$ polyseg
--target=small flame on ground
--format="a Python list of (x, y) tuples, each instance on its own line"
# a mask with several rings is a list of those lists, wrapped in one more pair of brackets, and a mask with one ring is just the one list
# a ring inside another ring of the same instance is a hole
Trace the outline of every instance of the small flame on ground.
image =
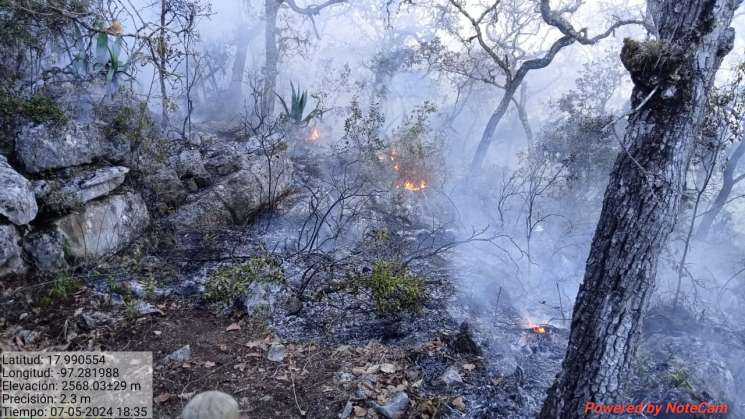
[(535, 324), (529, 324), (529, 328), (535, 333), (539, 334), (543, 334), (546, 333), (546, 329), (543, 326)]
[(321, 133), (319, 129), (314, 127), (315, 128), (312, 128), (308, 134), (307, 139), (310, 141), (316, 141), (320, 139), (321, 137)]
[(402, 188), (409, 191), (420, 191), (424, 189), (428, 186), (426, 181), (423, 180), (419, 181), (414, 181), (406, 180), (401, 183), (401, 184), (396, 187), (398, 188)]

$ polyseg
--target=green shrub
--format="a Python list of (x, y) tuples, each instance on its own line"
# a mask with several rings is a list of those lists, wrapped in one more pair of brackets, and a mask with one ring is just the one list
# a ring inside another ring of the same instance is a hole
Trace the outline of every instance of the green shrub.
[(422, 279), (410, 273), (406, 268), (387, 261), (377, 261), (373, 267), (370, 277), (364, 280), (365, 286), (370, 289), (374, 303), (378, 311), (384, 314), (396, 314), (403, 311), (415, 312), (421, 309), (426, 297), (425, 291)]
[(130, 144), (141, 144), (145, 141), (148, 134), (153, 125), (153, 121), (147, 108), (146, 102), (140, 102), (131, 106), (105, 106), (101, 107), (96, 111), (100, 118), (108, 122), (103, 132), (106, 137), (112, 139), (121, 136), (125, 137)]
[(58, 300), (64, 300), (68, 299), (82, 287), (82, 283), (78, 279), (67, 273), (64, 272), (57, 275), (48, 294), (48, 297), (51, 304)]
[(278, 262), (268, 255), (251, 257), (248, 261), (234, 265), (222, 266), (217, 269), (209, 276), (205, 285), (204, 296), (205, 300), (213, 302), (222, 302), (226, 304), (232, 304), (247, 291), (249, 286), (255, 282), (280, 282), (284, 280), (284, 275), (280, 267)]
[(54, 99), (48, 96), (38, 93), (28, 99), (5, 92), (0, 92), (0, 112), (4, 118), (12, 118), (16, 116), (22, 117), (30, 120), (36, 123), (49, 123), (57, 125), (63, 125), (67, 123), (68, 119), (64, 112), (58, 106)]

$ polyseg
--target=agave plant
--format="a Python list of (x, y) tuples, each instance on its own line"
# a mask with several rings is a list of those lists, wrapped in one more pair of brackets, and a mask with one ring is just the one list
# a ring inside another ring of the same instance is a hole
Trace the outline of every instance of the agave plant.
[(113, 42), (110, 39), (110, 35), (104, 32), (100, 32), (97, 36), (96, 42), (95, 59), (93, 67), (94, 71), (106, 74), (106, 80), (115, 87), (121, 74), (127, 75), (128, 63), (122, 60), (121, 55), (123, 40), (122, 36), (114, 36)]
[(307, 91), (301, 91), (300, 88), (296, 89), (293, 83), (291, 83), (292, 93), (289, 107), (284, 99), (279, 95), (277, 95), (284, 109), (284, 113), (285, 117), (296, 124), (307, 124), (315, 115), (314, 111), (310, 113), (304, 118), (303, 116), (307, 102)]

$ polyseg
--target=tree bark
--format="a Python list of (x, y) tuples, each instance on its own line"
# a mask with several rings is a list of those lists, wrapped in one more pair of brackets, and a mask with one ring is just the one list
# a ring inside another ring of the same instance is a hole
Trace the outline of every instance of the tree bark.
[(247, 57), (249, 47), (250, 33), (247, 28), (241, 28), (236, 40), (236, 52), (232, 67), (230, 84), (229, 85), (229, 94), (235, 94), (239, 99), (242, 95), (243, 81), (244, 77)]
[(702, 220), (698, 228), (697, 235), (699, 239), (705, 240), (707, 237), (716, 218), (728, 201), (735, 184), (742, 179), (741, 177), (735, 178), (735, 172), (739, 164), (740, 159), (745, 155), (745, 141), (741, 141), (737, 146), (729, 158), (724, 170), (723, 177), (722, 186), (715, 199), (708, 211), (702, 216)]
[[(628, 60), (624, 61), (635, 83), (632, 99), (634, 112), (630, 117), (624, 140), (626, 149), (617, 158), (609, 180), (600, 217), (587, 262), (584, 280), (579, 290), (574, 309), (568, 348), (562, 368), (548, 394), (539, 417), (543, 419), (567, 419), (591, 417), (593, 413), (586, 410), (587, 403), (622, 403), (622, 390), (641, 335), (641, 322), (654, 284), (659, 254), (674, 226), (696, 137), (700, 131), (708, 94), (722, 59), (731, 50), (735, 31), (729, 27), (735, 10), (742, 0), (648, 0), (648, 10), (656, 25), (665, 56), (648, 58), (659, 65), (635, 69)], [(628, 52), (626, 42), (623, 53)]]
[(264, 118), (273, 116), (276, 99), (275, 93), (276, 89), (276, 82), (278, 74), (279, 56), (279, 51), (277, 43), (277, 19), (279, 8), (281, 4), (281, 0), (265, 0), (265, 65), (263, 69), (263, 74), (264, 78), (261, 102), (261, 114)]
[(526, 136), (526, 138), (529, 148), (533, 147), (534, 140), (534, 136), (526, 106), (527, 100), (527, 84), (523, 83), (520, 88), (520, 99), (514, 101), (515, 107), (518, 113), (518, 116)]
[(506, 113), (511, 102), (522, 79), (510, 82), (506, 87), (503, 95), (497, 107), (490, 117), (484, 130), (471, 164), (471, 172), (474, 174), (479, 171), (482, 167), (490, 146), (493, 140), (496, 129), (498, 125)]

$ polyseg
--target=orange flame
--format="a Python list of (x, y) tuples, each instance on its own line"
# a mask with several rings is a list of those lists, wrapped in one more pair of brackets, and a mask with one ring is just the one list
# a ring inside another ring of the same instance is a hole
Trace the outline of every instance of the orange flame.
[(417, 181), (406, 180), (396, 187), (401, 188), (410, 191), (420, 191), (424, 189), (428, 186), (427, 182), (423, 180)]
[(543, 326), (535, 324), (529, 324), (529, 328), (535, 333), (539, 334), (543, 334), (546, 333), (546, 329)]
[(307, 136), (308, 141), (316, 141), (320, 139), (321, 138), (321, 134), (320, 130), (316, 127), (315, 127), (310, 130), (310, 131)]

